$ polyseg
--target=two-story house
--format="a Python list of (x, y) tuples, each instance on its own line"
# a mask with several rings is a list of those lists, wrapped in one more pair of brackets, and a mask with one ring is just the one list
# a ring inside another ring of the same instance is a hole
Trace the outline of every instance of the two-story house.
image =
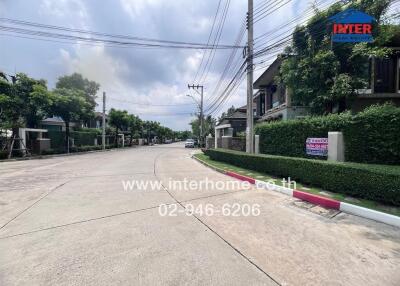
[(282, 84), (276, 82), (275, 78), (279, 75), (280, 69), (283, 59), (279, 56), (261, 75), (253, 84), (254, 89), (258, 90), (255, 94), (254, 99), (257, 103), (257, 116), (259, 116), (259, 121), (284, 120), (300, 118), (309, 114), (309, 108), (305, 106), (298, 106), (293, 104), (290, 90)]
[(400, 107), (400, 37), (392, 42), (390, 47), (393, 51), (389, 57), (385, 58), (380, 58), (370, 57), (368, 65), (369, 85), (367, 89), (357, 90), (357, 95), (356, 99), (348, 104), (353, 112), (358, 112), (373, 104), (388, 102), (391, 102)]

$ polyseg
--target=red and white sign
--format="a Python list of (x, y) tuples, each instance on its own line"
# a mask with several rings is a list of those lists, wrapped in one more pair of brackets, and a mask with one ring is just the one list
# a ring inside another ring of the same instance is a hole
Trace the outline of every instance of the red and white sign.
[(327, 156), (328, 152), (328, 138), (307, 138), (306, 143), (306, 152), (308, 155), (321, 156)]

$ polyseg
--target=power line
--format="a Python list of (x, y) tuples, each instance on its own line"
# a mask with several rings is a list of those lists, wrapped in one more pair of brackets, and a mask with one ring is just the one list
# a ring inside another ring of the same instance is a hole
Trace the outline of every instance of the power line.
[[(208, 35), (207, 45), (209, 45), (211, 37), (212, 36), (216, 21), (219, 11), (222, 0), (219, 0), (216, 12), (214, 17), (213, 22), (209, 36)], [(195, 77), (193, 81), (194, 82), (196, 82), (197, 77), (199, 72), (201, 69), (204, 59), (206, 52), (205, 50), (202, 55), (201, 61), (196, 73)]]
[[(279, 1), (278, 1), (267, 10), (262, 13), (256, 17), (255, 15), (254, 20), (254, 24), (260, 21), (269, 15), (273, 13), (281, 8), (292, 1), (293, 0), (287, 0), (284, 2), (286, 0), (281, 0)], [(279, 6), (277, 5), (282, 4)]]
[[(236, 66), (235, 64), (233, 69), (231, 69), (231, 68), (233, 61), (236, 56), (237, 52), (237, 50), (232, 50), (230, 55), (228, 58), (223, 71), (216, 85), (213, 90), (212, 95), (210, 99), (211, 102), (210, 106), (214, 104), (215, 101), (218, 97), (218, 93), (222, 83), (225, 79), (231, 70), (237, 70), (238, 64), (240, 64), (240, 59), (236, 61)], [(241, 26), (238, 34), (236, 38), (235, 44), (239, 44), (242, 42), (244, 35), (246, 26), (245, 25), (245, 21), (244, 21)]]
[(108, 99), (110, 99), (114, 101), (120, 102), (129, 103), (133, 105), (149, 106), (160, 107), (165, 107), (170, 106), (174, 107), (179, 106), (191, 106), (195, 105), (193, 103), (179, 104), (159, 104), (143, 103), (126, 100), (114, 98), (115, 97), (109, 97), (108, 95)]
[[(206, 44), (198, 43), (171, 41), (154, 39), (137, 37), (111, 34), (74, 29), (57, 26), (53, 26), (30, 22), (16, 20), (5, 18), (0, 18), (0, 22), (5, 22), (10, 24), (8, 25), (0, 25), (0, 30), (11, 33), (22, 35), (34, 36), (42, 38), (59, 39), (73, 41), (78, 41), (94, 43), (101, 43), (134, 47), (174, 48), (183, 49), (198, 49), (202, 50), (219, 49), (235, 49), (244, 48), (241, 46), (235, 46), (225, 45), (211, 46)], [(22, 28), (17, 26), (30, 27), (28, 28)]]
[(224, 7), (223, 13), (220, 20), (218, 27), (217, 32), (214, 39), (213, 45), (212, 46), (216, 49), (211, 49), (209, 53), (209, 57), (208, 58), (204, 69), (199, 81), (200, 83), (204, 84), (208, 74), (213, 62), (215, 56), (215, 52), (218, 47), (220, 39), (221, 39), (222, 31), (225, 23), (231, 0), (227, 0)]

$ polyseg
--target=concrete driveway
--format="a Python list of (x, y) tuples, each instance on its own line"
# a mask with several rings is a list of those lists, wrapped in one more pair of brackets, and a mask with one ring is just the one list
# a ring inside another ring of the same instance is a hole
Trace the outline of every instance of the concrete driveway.
[[(211, 186), (184, 189), (170, 188), (170, 182), (187, 180), (197, 182), (204, 180), (226, 183), (233, 179), (206, 168), (189, 157), (192, 150), (184, 149), (182, 144), (165, 145), (37, 160), (0, 163), (0, 285), (400, 285), (400, 229), (342, 213), (331, 216), (324, 216), (303, 207), (293, 199), (280, 194), (252, 189), (246, 190), (236, 186), (223, 189)], [(255, 215), (226, 215), (220, 211), (226, 206), (259, 204), (260, 212)], [(136, 185), (129, 189), (124, 188), (124, 183), (133, 182), (161, 182), (158, 188)], [(186, 214), (183, 208), (204, 210), (207, 205), (213, 208), (213, 214)], [(168, 211), (168, 215), (160, 215), (160, 204)]]

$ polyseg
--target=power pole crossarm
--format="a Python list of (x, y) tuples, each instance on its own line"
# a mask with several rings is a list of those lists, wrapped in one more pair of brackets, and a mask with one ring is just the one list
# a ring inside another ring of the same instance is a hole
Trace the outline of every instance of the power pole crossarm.
[(253, 142), (254, 138), (253, 131), (253, 127), (254, 121), (253, 116), (253, 0), (248, 0), (248, 12), (247, 17), (248, 27), (248, 36), (247, 59), (247, 116), (246, 139), (246, 152), (250, 153), (254, 153), (254, 144)]

